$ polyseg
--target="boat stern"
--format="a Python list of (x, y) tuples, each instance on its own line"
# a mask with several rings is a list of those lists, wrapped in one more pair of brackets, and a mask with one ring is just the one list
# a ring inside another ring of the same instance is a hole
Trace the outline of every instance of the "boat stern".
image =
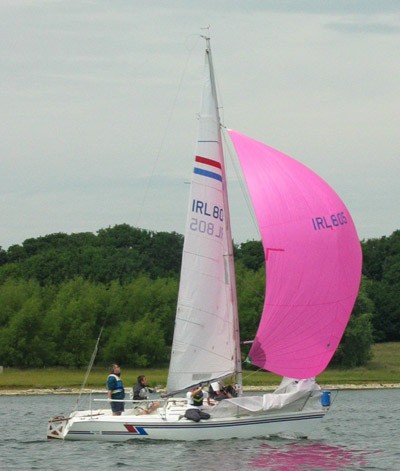
[(47, 438), (50, 439), (64, 439), (66, 434), (66, 430), (68, 421), (68, 418), (64, 417), (56, 417), (49, 419), (48, 423), (47, 432)]

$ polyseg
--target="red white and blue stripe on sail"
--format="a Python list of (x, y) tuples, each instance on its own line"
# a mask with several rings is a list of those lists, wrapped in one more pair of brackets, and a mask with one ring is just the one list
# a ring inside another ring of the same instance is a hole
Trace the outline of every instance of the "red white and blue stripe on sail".
[[(222, 174), (221, 176), (222, 170), (221, 163), (218, 161), (200, 156), (196, 156), (195, 159), (194, 173), (203, 176), (217, 180), (222, 182)], [(215, 172), (219, 170), (219, 173)]]

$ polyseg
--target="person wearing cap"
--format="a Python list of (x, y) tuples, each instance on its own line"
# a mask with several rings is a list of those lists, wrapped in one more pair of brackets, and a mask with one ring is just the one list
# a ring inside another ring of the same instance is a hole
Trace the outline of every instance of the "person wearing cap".
[[(107, 393), (108, 399), (113, 400), (123, 400), (125, 397), (125, 393), (122, 380), (120, 379), (121, 371), (119, 364), (113, 364), (109, 375), (107, 379)], [(113, 415), (120, 415), (124, 410), (124, 402), (111, 402), (111, 408)]]

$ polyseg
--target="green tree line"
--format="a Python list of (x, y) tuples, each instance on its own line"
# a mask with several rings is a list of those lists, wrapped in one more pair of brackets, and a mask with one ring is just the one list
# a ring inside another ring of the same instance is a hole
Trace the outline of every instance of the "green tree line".
[[(177, 233), (153, 232), (125, 225), (119, 225), (93, 233), (55, 234), (26, 240), (20, 245), (14, 245), (5, 250), (0, 249), (0, 364), (21, 367), (63, 366), (80, 367), (88, 363), (100, 331), (104, 327), (97, 359), (99, 363), (117, 361), (132, 367), (148, 367), (166, 365), (169, 360), (176, 306), (183, 237)], [(333, 361), (336, 365), (351, 366), (363, 365), (369, 359), (373, 341), (397, 341), (400, 335), (399, 289), (400, 269), (400, 230), (390, 236), (362, 242), (364, 258), (363, 277), (359, 295), (348, 327)], [(261, 243), (256, 240), (235, 246), (241, 336), (244, 341), (254, 337), (264, 300), (265, 276)]]

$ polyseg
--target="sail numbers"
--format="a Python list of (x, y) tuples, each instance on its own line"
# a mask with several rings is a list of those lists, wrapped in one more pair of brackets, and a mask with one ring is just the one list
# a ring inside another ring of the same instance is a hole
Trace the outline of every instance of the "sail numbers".
[(334, 227), (338, 227), (348, 223), (347, 219), (343, 211), (339, 213), (330, 215), (331, 216), (316, 217), (312, 219), (313, 226), (315, 231), (319, 230), (328, 229), (333, 230)]
[(217, 205), (209, 205), (209, 203), (194, 199), (193, 198), (192, 205), (192, 212), (211, 217), (220, 221), (224, 221), (224, 216), (223, 209)]
[(203, 220), (200, 220), (196, 218), (191, 218), (190, 226), (190, 230), (195, 231), (197, 231), (204, 234), (208, 234), (210, 236), (214, 236), (218, 238), (222, 238), (223, 234), (223, 228), (222, 226), (218, 226), (212, 222), (207, 222)]
[(223, 208), (217, 205), (213, 205), (193, 198), (191, 210), (197, 217), (192, 217), (189, 226), (192, 231), (198, 232), (221, 239), (223, 236), (223, 224), (221, 224), (224, 220), (224, 213)]

